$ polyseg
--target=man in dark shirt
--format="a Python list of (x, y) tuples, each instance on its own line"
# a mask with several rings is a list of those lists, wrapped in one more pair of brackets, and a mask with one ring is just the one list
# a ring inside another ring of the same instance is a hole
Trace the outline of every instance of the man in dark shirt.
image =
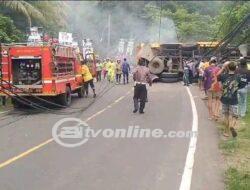
[[(233, 136), (234, 137), (238, 136), (235, 130), (235, 126), (237, 121), (238, 115), (238, 99), (237, 95), (238, 89), (244, 88), (246, 86), (247, 82), (247, 80), (245, 76), (239, 75), (235, 73), (236, 69), (236, 63), (234, 62), (229, 61), (224, 64), (222, 68), (218, 73), (218, 81), (222, 81), (222, 95), (221, 99), (222, 105), (222, 109), (224, 116), (226, 124), (226, 127), (224, 132), (224, 136), (226, 137), (230, 136), (228, 135), (230, 129)], [(227, 70), (228, 72), (226, 73), (223, 72)]]
[(130, 67), (129, 63), (128, 63), (126, 58), (124, 58), (124, 62), (122, 64), (122, 68), (123, 78), (123, 82), (124, 84), (129, 82), (129, 77)]
[[(238, 90), (238, 105), (239, 115), (240, 117), (244, 117), (246, 116), (247, 108), (247, 102), (248, 86), (244, 87), (246, 88), (242, 88)], [(248, 70), (247, 63), (246, 59), (242, 57), (239, 60), (239, 65), (237, 71), (236, 69), (236, 73), (247, 78), (247, 82), (250, 83), (250, 70)]]

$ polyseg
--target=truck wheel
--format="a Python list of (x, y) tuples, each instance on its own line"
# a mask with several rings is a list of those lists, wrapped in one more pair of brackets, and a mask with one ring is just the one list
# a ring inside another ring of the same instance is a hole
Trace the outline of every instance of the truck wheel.
[(70, 87), (67, 86), (66, 88), (66, 92), (64, 94), (60, 95), (59, 94), (60, 103), (64, 106), (70, 106), (71, 102), (71, 92)]
[(84, 96), (84, 91), (85, 93), (84, 86), (82, 86), (77, 90), (78, 96), (79, 98), (83, 98)]
[(160, 74), (160, 78), (179, 78), (179, 74), (177, 73), (170, 73), (164, 72)]
[(167, 83), (174, 83), (179, 81), (179, 78), (160, 78), (160, 82)]
[(164, 64), (163, 59), (162, 61), (159, 57), (155, 57), (148, 65), (148, 67), (151, 73), (154, 74), (161, 74), (159, 73), (163, 72), (164, 68)]

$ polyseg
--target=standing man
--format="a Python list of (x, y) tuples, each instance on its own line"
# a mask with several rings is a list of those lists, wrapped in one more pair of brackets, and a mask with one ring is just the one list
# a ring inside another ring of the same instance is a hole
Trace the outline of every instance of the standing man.
[[(247, 80), (246, 76), (236, 74), (236, 63), (231, 61), (225, 63), (224, 64), (221, 70), (217, 73), (218, 75), (218, 80), (222, 82), (222, 95), (221, 99), (222, 105), (222, 110), (225, 120), (226, 126), (224, 130), (224, 134), (222, 134), (226, 137), (229, 137), (229, 131), (231, 131), (233, 137), (237, 137), (237, 132), (235, 131), (235, 127), (237, 122), (238, 114), (238, 95), (237, 97), (238, 90), (244, 88), (247, 84)], [(224, 73), (227, 69), (228, 73)]]
[(102, 68), (102, 64), (99, 59), (96, 64), (96, 68), (97, 76), (96, 77), (97, 81), (101, 81)]
[(184, 86), (189, 86), (190, 82), (189, 68), (187, 63), (184, 63), (184, 67), (183, 78)]
[(86, 65), (84, 61), (82, 61), (82, 69), (81, 67), (83, 79), (84, 85), (85, 97), (88, 97), (88, 89), (89, 85), (90, 85), (93, 91), (93, 95), (94, 99), (96, 97), (95, 88), (93, 81), (93, 77), (89, 70), (88, 66)]
[(126, 81), (127, 85), (129, 80), (130, 65), (128, 63), (126, 58), (125, 57), (122, 65), (123, 80), (124, 85)]
[(204, 77), (203, 79), (204, 71), (203, 67), (204, 63), (203, 60), (201, 60), (198, 67), (198, 74), (199, 72), (198, 84), (199, 88), (202, 92), (203, 88), (203, 83), (204, 79), (203, 81)]
[[(148, 68), (145, 65), (144, 67), (143, 60), (139, 58), (138, 65), (135, 69), (135, 70), (133, 74), (133, 78), (135, 82), (134, 91), (134, 98), (133, 96), (134, 104), (134, 109), (133, 113), (136, 113), (138, 110), (139, 108), (139, 113), (143, 114), (144, 112), (145, 105), (147, 98), (147, 92), (146, 85), (148, 82), (150, 86), (152, 85), (152, 81), (150, 76), (150, 72)], [(140, 107), (139, 104), (139, 100), (140, 102)]]
[[(239, 110), (239, 116), (241, 117), (245, 117), (247, 110), (247, 101), (248, 85), (247, 85), (243, 88), (238, 90), (238, 95), (239, 107), (238, 112)], [(247, 79), (247, 84), (250, 83), (250, 70), (248, 70), (247, 66), (247, 62), (245, 58), (241, 57), (239, 61), (239, 66), (237, 70), (236, 71), (237, 74), (241, 76), (245, 76)]]
[(119, 84), (120, 84), (121, 80), (122, 70), (121, 65), (121, 61), (122, 60), (118, 59), (116, 65), (116, 83)]
[(108, 58), (106, 61), (105, 59), (102, 66), (103, 78), (106, 79), (107, 71), (107, 66)]

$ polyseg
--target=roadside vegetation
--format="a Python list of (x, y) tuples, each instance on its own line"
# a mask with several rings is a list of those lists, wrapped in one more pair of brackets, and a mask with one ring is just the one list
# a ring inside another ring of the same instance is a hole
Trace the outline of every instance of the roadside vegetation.
[(220, 144), (220, 147), (225, 157), (226, 165), (225, 179), (226, 185), (226, 189), (229, 190), (249, 190), (250, 188), (250, 97), (248, 97), (248, 112), (244, 119), (241, 120), (239, 124), (238, 135), (239, 136), (235, 139), (222, 140)]
[(0, 108), (0, 115), (1, 113), (2, 112), (7, 111), (13, 109), (13, 104), (12, 106), (11, 99), (9, 98), (7, 98), (6, 103), (7, 104), (5, 106), (3, 106), (1, 101)]
[[(0, 41), (9, 43), (23, 41), (30, 26), (36, 26), (43, 27), (47, 34), (57, 37), (59, 31), (64, 31), (73, 32), (75, 36), (90, 35), (95, 35), (99, 36), (103, 27), (103, 15), (98, 12), (116, 14), (115, 10), (125, 12), (127, 16), (134, 16), (148, 25), (155, 23), (159, 24), (160, 17), (163, 19), (168, 18), (174, 21), (179, 42), (189, 42), (213, 40), (218, 40), (223, 38), (243, 17), (249, 13), (250, 6), (250, 2), (242, 1), (178, 1), (146, 1), (142, 2), (122, 1), (102, 1), (80, 2), (56, 1), (8, 1), (0, 0)], [(125, 30), (128, 29), (126, 15), (124, 19), (114, 16), (111, 21), (113, 29), (118, 28), (123, 35), (127, 35), (122, 38), (130, 38), (131, 36), (136, 39), (138, 35)], [(237, 40), (245, 39), (245, 36), (249, 35), (250, 28), (241, 35)], [(92, 11), (85, 11), (91, 3)], [(87, 19), (83, 18), (87, 18), (92, 22), (88, 23), (81, 23)], [(161, 33), (166, 33), (167, 28), (163, 28)], [(117, 34), (113, 32), (112, 38), (116, 38)], [(117, 39), (113, 39), (112, 43), (117, 44)], [(92, 32), (86, 33), (89, 31), (82, 28), (87, 28)], [(97, 33), (92, 31), (98, 31), (98, 35)], [(85, 34), (82, 34), (84, 30)]]

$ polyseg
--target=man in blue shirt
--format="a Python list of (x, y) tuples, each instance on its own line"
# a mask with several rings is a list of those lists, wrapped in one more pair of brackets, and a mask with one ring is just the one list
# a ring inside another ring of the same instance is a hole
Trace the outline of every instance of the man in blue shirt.
[(126, 58), (124, 58), (124, 60), (122, 64), (122, 68), (123, 78), (123, 82), (125, 85), (125, 81), (128, 85), (129, 78), (128, 80), (130, 69), (130, 65), (128, 63)]

